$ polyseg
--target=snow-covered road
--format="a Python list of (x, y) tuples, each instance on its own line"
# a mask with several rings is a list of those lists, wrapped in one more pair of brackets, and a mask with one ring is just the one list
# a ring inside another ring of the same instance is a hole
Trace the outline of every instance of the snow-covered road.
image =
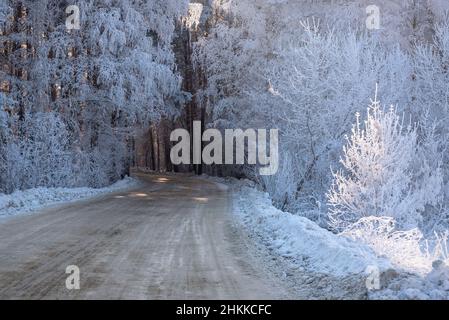
[[(16, 217), (0, 224), (0, 299), (22, 298), (41, 299), (252, 299), (267, 299), (292, 298), (287, 290), (269, 274), (264, 273), (256, 264), (248, 262), (246, 249), (240, 240), (241, 235), (233, 226), (230, 214), (230, 204), (228, 192), (214, 183), (193, 177), (141, 175), (140, 179), (146, 183), (135, 190), (107, 195), (102, 197), (45, 210), (37, 214)], [(65, 272), (68, 265), (77, 265), (80, 270), (80, 290), (68, 290), (65, 283), (68, 276)]]

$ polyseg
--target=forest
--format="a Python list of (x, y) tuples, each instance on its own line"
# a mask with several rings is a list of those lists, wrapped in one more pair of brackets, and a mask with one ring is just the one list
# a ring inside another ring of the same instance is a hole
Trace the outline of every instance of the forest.
[[(74, 3), (68, 0), (0, 0), (0, 193), (6, 194), (38, 187), (105, 187), (127, 176), (133, 166), (161, 172), (182, 172), (248, 179), (269, 195), (271, 203), (278, 209), (310, 220), (329, 231), (367, 244), (380, 256), (386, 256), (408, 270), (430, 272), (435, 261), (449, 261), (449, 19), (447, 2), (436, 0), (379, 1), (271, 0), (166, 0), (162, 1), (128, 0), (89, 0), (75, 1), (80, 10), (79, 29), (68, 29), (66, 8)], [(210, 162), (186, 165), (170, 162), (170, 150), (176, 143), (169, 138), (173, 130), (183, 128), (193, 135), (194, 121), (199, 121), (203, 130), (252, 129), (279, 129), (279, 168), (275, 175), (260, 175), (260, 166), (252, 164), (230, 165)], [(378, 11), (365, 9), (374, 4)]]
[(186, 97), (181, 90), (181, 79), (176, 71), (174, 54), (171, 46), (174, 34), (176, 20), (187, 8), (187, 1), (80, 1), (79, 8), (81, 13), (79, 30), (66, 28), (66, 9), (71, 3), (67, 1), (2, 1), (0, 31), (1, 86), (0, 95), (2, 107), (0, 111), (1, 127), (0, 192), (10, 193), (17, 189), (25, 189), (40, 186), (55, 187), (62, 186), (67, 187), (84, 186), (99, 187), (108, 185), (126, 175), (133, 160), (134, 136), (139, 127), (158, 122), (163, 118), (171, 118), (180, 113), (180, 105)]

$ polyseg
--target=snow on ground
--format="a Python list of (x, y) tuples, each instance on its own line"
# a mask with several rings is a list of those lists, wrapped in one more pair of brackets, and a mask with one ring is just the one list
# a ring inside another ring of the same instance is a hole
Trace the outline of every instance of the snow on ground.
[[(266, 264), (275, 259), (274, 271), (282, 274), (301, 298), (324, 299), (330, 298), (359, 299), (449, 299), (449, 267), (439, 262), (435, 262), (433, 271), (423, 276), (398, 270), (385, 258), (377, 257), (373, 250), (366, 246), (330, 232), (320, 227), (315, 223), (303, 217), (281, 211), (274, 207), (268, 194), (259, 190), (253, 182), (246, 180), (208, 178), (221, 185), (223, 190), (230, 189), (233, 200), (233, 211), (238, 221), (247, 232), (249, 237), (254, 241), (267, 249), (263, 254), (273, 256), (266, 258)], [(380, 289), (368, 290), (366, 283), (368, 276), (366, 270), (378, 267), (380, 278)]]
[(128, 177), (108, 187), (96, 189), (92, 188), (45, 188), (43, 187), (30, 189), (23, 191), (17, 191), (9, 195), (0, 194), (0, 219), (37, 210), (45, 207), (51, 205), (83, 199), (86, 199), (108, 193), (122, 191), (138, 186), (139, 184), (138, 180)]
[(247, 180), (225, 179), (208, 177), (206, 178), (222, 185), (224, 191), (228, 186), (233, 202), (233, 211), (237, 228), (242, 230), (248, 239), (248, 256), (255, 256), (255, 263), (262, 265), (264, 269), (274, 274), (289, 287), (299, 299), (367, 299), (368, 291), (366, 284), (367, 276), (366, 272), (368, 267), (378, 268), (380, 273), (390, 273), (390, 265), (385, 259), (377, 258), (372, 250), (365, 246), (348, 239), (336, 235), (320, 227), (315, 223), (303, 217), (280, 211), (273, 206), (268, 194), (258, 190), (255, 184)]
[(438, 262), (432, 271), (427, 275), (423, 277), (415, 274), (398, 274), (394, 277), (379, 290), (370, 292), (369, 299), (376, 300), (449, 300), (449, 267), (444, 265), (438, 265)]
[(284, 212), (274, 207), (268, 195), (248, 186), (240, 185), (236, 200), (235, 212), (245, 226), (255, 234), (275, 252), (281, 256), (290, 259), (319, 273), (341, 276), (364, 273), (368, 266), (377, 266), (382, 270), (386, 270), (389, 266), (386, 260), (378, 259), (372, 251), (366, 246), (361, 245), (346, 238), (338, 236), (320, 227), (315, 223), (303, 217)]

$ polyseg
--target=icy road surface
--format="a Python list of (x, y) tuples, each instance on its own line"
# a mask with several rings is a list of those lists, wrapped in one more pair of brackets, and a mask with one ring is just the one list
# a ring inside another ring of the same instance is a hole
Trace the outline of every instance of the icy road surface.
[[(22, 216), (0, 223), (0, 299), (236, 299), (279, 299), (288, 297), (287, 289), (282, 288), (275, 279), (261, 271), (256, 264), (248, 262), (241, 235), (232, 226), (228, 193), (214, 183), (193, 177), (142, 175), (138, 177), (146, 183), (137, 190), (112, 194), (89, 200), (49, 209), (29, 216)], [(80, 268), (80, 290), (67, 290), (66, 285), (66, 267), (74, 264)]]

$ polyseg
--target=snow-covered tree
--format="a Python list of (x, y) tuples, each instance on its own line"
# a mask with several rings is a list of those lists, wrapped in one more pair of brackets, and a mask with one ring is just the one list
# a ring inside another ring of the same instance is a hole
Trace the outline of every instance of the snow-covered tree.
[[(179, 107), (184, 97), (180, 87), (180, 78), (176, 71), (175, 59), (171, 44), (174, 35), (176, 22), (187, 10), (188, 0), (144, 1), (89, 0), (79, 2), (81, 30), (68, 30), (65, 23), (67, 17), (66, 8), (74, 3), (68, 1), (50, 0), (37, 1), (25, 0), (20, 2), (2, 1), (0, 27), (0, 92), (4, 93), (1, 103), (3, 122), (1, 146), (3, 156), (2, 169), (9, 173), (21, 168), (14, 163), (21, 163), (22, 175), (2, 175), (0, 182), (0, 192), (10, 192), (17, 188), (27, 188), (39, 185), (54, 186), (103, 186), (117, 180), (125, 174), (130, 164), (133, 128), (179, 114)], [(40, 157), (43, 151), (48, 152), (50, 160), (62, 153), (61, 161), (53, 161), (53, 171), (49, 173), (46, 160)], [(40, 122), (48, 124), (48, 130), (38, 131)]]
[(410, 228), (419, 226), (422, 219), (422, 213), (426, 210), (426, 206), (437, 205), (443, 182), (440, 170), (423, 172), (416, 167), (416, 161), (421, 160), (417, 155), (421, 146), (418, 142), (416, 126), (407, 123), (404, 117), (399, 116), (393, 107), (388, 111), (384, 111), (381, 107), (376, 94), (376, 98), (368, 110), (366, 120), (361, 123), (359, 114), (346, 145), (343, 149), (343, 155), (341, 162), (343, 169), (333, 173), (334, 183), (328, 195), (330, 210), (330, 224), (336, 231), (341, 231), (364, 217), (374, 216), (379, 217), (385, 216), (392, 217), (396, 220), (400, 228)]
[[(315, 3), (302, 6), (294, 2), (280, 1), (272, 4), (267, 1), (228, 1), (223, 9), (225, 15), (207, 35), (197, 43), (195, 52), (196, 62), (204, 67), (207, 78), (207, 87), (198, 94), (208, 96), (210, 119), (216, 127), (257, 127), (261, 126), (279, 128), (282, 136), (281, 154), (291, 160), (288, 171), (280, 174), (286, 177), (295, 176), (296, 182), (286, 181), (278, 183), (288, 187), (286, 209), (305, 213), (305, 207), (317, 209), (325, 200), (325, 191), (331, 182), (328, 167), (337, 160), (341, 146), (341, 137), (351, 128), (351, 115), (357, 112), (370, 95), (374, 85), (379, 82), (383, 95), (395, 104), (407, 105), (411, 98), (408, 91), (411, 66), (409, 56), (397, 47), (389, 47), (380, 42), (378, 37), (358, 29), (350, 28), (330, 14), (321, 21), (317, 18), (306, 18), (308, 14), (314, 12)], [(284, 203), (285, 193), (273, 192), (275, 203)], [(348, 21), (352, 21), (350, 16), (345, 15)], [(237, 74), (245, 74), (238, 78)]]

